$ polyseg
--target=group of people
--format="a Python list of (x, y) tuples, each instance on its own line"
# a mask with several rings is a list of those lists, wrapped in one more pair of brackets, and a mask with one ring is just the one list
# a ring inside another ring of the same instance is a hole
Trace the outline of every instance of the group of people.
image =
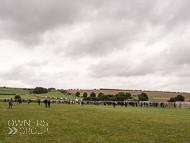
[[(17, 102), (17, 104), (18, 106), (20, 102), (21, 103), (25, 101), (24, 99), (19, 99), (21, 98), (17, 99), (11, 99), (13, 98), (9, 99), (4, 99), (4, 102), (10, 102), (8, 101), (12, 100), (12, 102)], [(31, 101), (31, 100), (30, 99), (30, 101)]]
[(47, 108), (47, 104), (49, 108), (50, 106), (50, 100), (45, 99), (43, 102), (45, 103), (45, 107)]
[[(68, 100), (70, 101), (63, 100), (59, 101), (58, 99), (57, 101), (51, 100), (53, 101), (45, 99), (43, 102), (45, 103), (45, 107), (47, 107), (47, 104), (49, 108), (50, 106), (50, 102), (54, 103), (53, 104), (57, 102), (57, 105), (61, 104), (59, 103), (66, 104), (76, 104), (85, 105), (83, 104), (87, 105), (91, 104), (98, 105), (104, 105), (106, 106), (113, 105), (114, 109), (116, 105), (120, 105), (124, 107), (124, 108), (128, 106), (139, 107), (137, 106), (144, 107), (158, 107), (160, 103), (160, 107), (164, 108), (165, 107), (169, 107), (169, 103), (167, 102), (159, 102), (161, 103), (155, 102), (146, 102), (148, 101), (142, 102), (144, 101), (137, 102), (129, 101), (131, 102), (123, 101), (76, 101)], [(177, 106), (176, 103), (173, 104), (174, 108), (178, 107)], [(181, 108), (181, 103), (178, 104), (179, 108)]]
[[(46, 99), (42, 102), (45, 103), (45, 107), (48, 107), (46, 106), (50, 107), (50, 103), (52, 102), (52, 104), (56, 103), (57, 102), (57, 105), (61, 104), (60, 103), (64, 104), (62, 103), (67, 103), (65, 102), (62, 101), (62, 102), (58, 100), (56, 101), (53, 100), (51, 101)], [(40, 105), (40, 100), (38, 100), (38, 104)], [(70, 105), (70, 102), (69, 103)]]
[[(44, 101), (43, 99), (43, 103), (45, 103), (45, 107), (50, 107), (50, 103), (52, 102), (52, 104), (57, 103), (58, 106), (60, 103), (65, 104), (76, 104), (74, 103), (82, 105), (86, 104), (87, 105), (91, 104), (98, 105), (104, 105), (106, 106), (113, 105), (114, 109), (116, 105), (120, 105), (124, 107), (124, 108), (130, 105), (130, 106), (137, 107), (137, 106), (144, 107), (158, 107), (160, 103), (160, 107), (164, 108), (165, 107), (169, 107), (169, 103), (167, 102), (159, 102), (161, 103), (156, 102), (140, 101), (141, 102), (131, 101), (127, 102), (129, 101), (82, 101), (66, 100), (60, 100), (62, 101), (56, 100), (49, 100), (45, 99)], [(9, 102), (9, 108), (7, 109), (12, 109), (12, 105), (14, 101), (17, 102), (17, 104), (24, 102), (24, 99), (20, 100), (22, 99), (14, 99), (13, 101), (12, 97), (11, 99), (4, 99), (5, 102)], [(179, 103), (176, 105), (175, 101), (173, 105), (172, 105), (175, 109), (178, 106), (180, 109), (182, 105), (183, 104)], [(37, 99), (38, 104), (39, 106), (41, 102), (40, 99)], [(32, 101), (29, 99), (27, 99), (27, 102), (28, 104)]]
[[(169, 103), (167, 102), (154, 102), (142, 101), (138, 102), (134, 101), (128, 101), (130, 102), (126, 101), (80, 101), (83, 102), (80, 104), (84, 104), (82, 103), (86, 104), (102, 105), (109, 106), (109, 105), (113, 105), (114, 109), (116, 105), (120, 105), (124, 107), (127, 107), (129, 105), (135, 107), (139, 106), (142, 107), (158, 107), (160, 103), (160, 107), (164, 108), (165, 107), (169, 107)], [(177, 107), (176, 103), (175, 102), (172, 106), (175, 108)], [(180, 103), (179, 102), (178, 107), (181, 108), (182, 104)]]

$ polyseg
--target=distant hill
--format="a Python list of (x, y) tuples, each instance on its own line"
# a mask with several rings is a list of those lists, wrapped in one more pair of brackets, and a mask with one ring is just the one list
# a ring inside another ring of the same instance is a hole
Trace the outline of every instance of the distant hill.
[(29, 94), (30, 93), (29, 90), (25, 90), (21, 88), (6, 88), (0, 87), (0, 94)]
[(71, 96), (67, 95), (65, 95), (61, 93), (56, 90), (52, 90), (52, 91), (48, 93), (38, 94), (37, 95), (45, 96), (52, 97), (64, 98), (71, 99), (82, 99), (82, 98), (74, 96), (69, 95)]
[(150, 99), (154, 99), (155, 102), (155, 100), (162, 101), (160, 100), (166, 101), (170, 99), (172, 97), (176, 97), (177, 95), (181, 95), (185, 97), (186, 100), (190, 100), (190, 93), (182, 93), (170, 92), (154, 91), (149, 91), (133, 90), (135, 91), (131, 90), (119, 90), (115, 89), (115, 90), (108, 89), (104, 90), (106, 89), (102, 90), (67, 90), (68, 92), (73, 93), (75, 94), (77, 91), (80, 92), (80, 96), (83, 96), (84, 91), (85, 92), (90, 96), (90, 93), (93, 92), (98, 96), (99, 93), (101, 92), (106, 95), (114, 95), (118, 93), (118, 92), (122, 92), (127, 93), (125, 92), (131, 93), (132, 97), (134, 94), (135, 96), (143, 92), (147, 93), (148, 96), (152, 98)]

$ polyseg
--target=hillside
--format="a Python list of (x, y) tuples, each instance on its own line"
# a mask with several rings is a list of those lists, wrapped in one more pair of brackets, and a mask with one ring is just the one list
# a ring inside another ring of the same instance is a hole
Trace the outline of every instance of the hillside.
[(106, 95), (114, 95), (118, 93), (119, 92), (126, 92), (131, 93), (132, 97), (134, 95), (142, 94), (140, 93), (144, 92), (152, 99), (160, 101), (162, 100), (164, 101), (168, 100), (172, 97), (174, 97), (180, 94), (181, 95), (185, 97), (185, 100), (190, 100), (190, 93), (174, 93), (158, 92), (142, 91), (133, 91), (129, 90), (131, 91), (124, 90), (126, 91), (122, 90), (67, 90), (68, 92), (73, 93), (75, 94), (77, 91), (80, 92), (80, 96), (82, 96), (85, 91), (88, 95), (89, 97), (90, 95), (90, 93), (93, 92), (97, 95), (96, 96), (101, 92)]
[[(28, 98), (32, 99), (36, 99), (39, 97), (35, 97), (33, 94), (29, 95), (30, 91), (29, 93), (29, 90), (25, 90), (21, 88), (6, 88), (0, 87), (0, 98), (14, 98), (15, 95), (7, 95), (10, 94), (18, 94), (20, 95), (22, 99), (28, 99)], [(37, 94), (43, 96), (56, 97), (60, 98), (75, 99), (81, 99), (83, 98), (73, 96), (65, 95), (60, 93), (56, 90), (52, 90), (51, 92), (42, 94)]]
[[(30, 93), (29, 90), (24, 90), (21, 88), (6, 88), (0, 87), (0, 98), (13, 98), (16, 96), (14, 94), (20, 95), (22, 99), (28, 99), (28, 98), (32, 99), (33, 97), (33, 96), (28, 94)], [(11, 94), (13, 95), (8, 95)]]
[(13, 93), (18, 94), (29, 94), (29, 90), (24, 90), (21, 88), (6, 88), (0, 87), (0, 94), (15, 94)]
[(61, 98), (74, 99), (81, 99), (83, 98), (73, 96), (65, 95), (61, 93), (56, 90), (52, 90), (51, 92), (42, 94), (37, 94), (43, 96), (56, 97)]

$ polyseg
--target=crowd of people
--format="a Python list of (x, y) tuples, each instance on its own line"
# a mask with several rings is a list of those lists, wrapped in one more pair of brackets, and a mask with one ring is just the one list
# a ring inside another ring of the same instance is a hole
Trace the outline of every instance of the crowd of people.
[[(101, 105), (110, 106), (110, 105), (114, 107), (115, 109), (116, 105), (119, 106), (128, 107), (126, 106), (139, 107), (137, 106), (144, 107), (159, 107), (159, 106), (163, 108), (165, 107), (169, 107), (169, 103), (167, 102), (153, 102), (143, 101), (137, 102), (129, 101), (131, 102), (123, 101), (81, 101), (65, 100), (60, 100), (62, 101), (56, 100), (58, 101), (54, 100), (51, 101), (46, 99), (43, 102), (45, 103), (45, 107), (47, 107), (47, 103), (49, 108), (50, 106), (50, 101), (52, 104), (56, 104), (57, 102), (57, 105), (62, 104), (72, 104), (89, 105), (91, 104), (96, 105)], [(174, 105), (170, 105), (173, 106), (175, 108), (177, 107), (176, 103), (172, 104)], [(179, 102), (178, 107), (181, 108), (182, 104), (180, 103)]]
[[(121, 106), (125, 107), (129, 106), (136, 107), (140, 106), (141, 107), (159, 107), (159, 106), (163, 108), (166, 107), (173, 106), (174, 108), (179, 107), (177, 108), (181, 108), (182, 105), (180, 101), (177, 105), (175, 102), (169, 105), (169, 102), (159, 102), (141, 101), (109, 101), (84, 101), (66, 100), (48, 100), (46, 99), (42, 101), (39, 99), (37, 99), (37, 102), (39, 106), (41, 102), (45, 103), (45, 107), (49, 107), (50, 109), (50, 103), (55, 104), (57, 103), (57, 105), (62, 104), (73, 104), (88, 105), (92, 104), (97, 105), (113, 106), (115, 108), (117, 106)], [(18, 103), (16, 104), (18, 105), (23, 102), (27, 101), (28, 105), (31, 101), (30, 99), (25, 100), (23, 99), (14, 99), (10, 98), (12, 99), (4, 99), (5, 102), (9, 102), (9, 108), (13, 109), (12, 108), (13, 101), (14, 102)], [(36, 103), (36, 100), (35, 101)]]
[(180, 101), (177, 105), (175, 102), (169, 105), (169, 102), (158, 102), (142, 101), (137, 101), (139, 102), (135, 101), (79, 101), (78, 105), (79, 104), (84, 105), (84, 104), (89, 105), (89, 104), (100, 105), (110, 106), (111, 104), (115, 109), (116, 104), (118, 106), (128, 107), (126, 106), (139, 107), (137, 106), (144, 107), (159, 107), (159, 106), (163, 108), (166, 107), (170, 107), (168, 106), (172, 107), (172, 105), (175, 109), (176, 107), (180, 108), (182, 107), (182, 103)]

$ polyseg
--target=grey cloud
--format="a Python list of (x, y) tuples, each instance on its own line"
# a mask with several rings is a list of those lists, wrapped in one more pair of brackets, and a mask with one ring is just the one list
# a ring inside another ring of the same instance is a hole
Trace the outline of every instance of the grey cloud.
[(3, 31), (0, 36), (2, 38), (7, 39), (12, 39), (28, 45), (29, 46), (38, 44), (41, 40), (41, 34), (48, 30), (52, 30), (58, 26), (63, 25), (73, 24), (72, 23), (80, 21), (85, 11), (85, 10), (82, 9), (85, 7), (90, 7), (92, 8), (97, 6), (95, 5), (99, 3), (98, 1), (90, 3), (90, 2), (85, 0), (81, 1), (76, 1), (70, 0), (72, 1), (60, 0), (54, 1), (48, 0), (40, 1), (40, 2), (36, 0), (32, 1), (25, 1), (21, 0), (15, 1), (5, 0), (1, 0), (0, 11), (1, 30)]
[(25, 64), (28, 66), (33, 67), (41, 67), (47, 65), (48, 65), (48, 61), (42, 61), (44, 62), (40, 61), (31, 61)]
[(69, 44), (66, 51), (64, 47), (62, 50), (65, 50), (66, 54), (71, 56), (76, 57), (79, 49), (82, 56), (88, 55), (93, 56), (104, 56), (110, 53), (110, 51), (126, 48), (129, 48), (132, 43), (138, 41), (142, 41), (147, 35), (149, 29), (155, 31), (159, 26), (161, 30), (158, 34), (154, 34), (156, 39), (167, 36), (167, 33), (161, 31), (166, 31), (172, 27), (172, 30), (181, 25), (186, 25), (189, 21), (189, 16), (190, 10), (188, 7), (190, 1), (162, 1), (142, 0), (132, 1), (128, 0), (126, 1), (122, 0), (118, 1), (89, 1), (85, 0), (81, 1), (69, 1), (59, 0), (55, 2), (50, 0), (38, 2), (37, 0), (31, 1), (24, 1), (20, 0), (16, 1), (2, 0), (0, 7), (0, 18), (1, 24), (0, 28), (1, 30), (0, 37), (6, 39), (10, 39), (18, 41), (27, 45), (26, 47), (39, 44), (42, 40), (42, 36), (46, 31), (50, 31), (60, 26), (64, 26), (81, 23), (90, 23), (90, 29), (84, 29), (85, 33), (85, 37), (82, 39), (75, 39)]
[[(0, 78), (5, 81), (20, 81), (24, 84), (37, 85), (48, 85), (55, 84), (61, 88), (63, 82), (66, 87), (73, 85), (77, 87), (79, 84), (87, 86), (100, 85), (104, 86), (108, 84), (113, 87), (121, 87), (127, 81), (132, 82), (136, 80), (133, 86), (141, 87), (140, 77), (148, 83), (150, 78), (155, 77), (157, 84), (151, 86), (155, 88), (162, 88), (166, 86), (166, 89), (173, 88), (179, 83), (184, 85), (183, 80), (189, 77), (190, 63), (189, 36), (190, 8), (189, 10), (190, 1), (186, 0), (134, 0), (136, 1), (128, 0), (108, 1), (100, 0), (92, 1), (86, 0), (78, 1), (70, 0), (72, 1), (60, 0), (54, 1), (50, 0), (36, 1), (38, 0), (28, 1), (16, 0), (18, 1), (1, 0), (0, 9), (0, 40), (4, 39), (8, 40), (1, 45), (8, 45), (10, 40), (23, 43), (25, 48), (36, 47), (31, 50), (22, 51), (23, 54), (31, 52), (32, 56), (28, 59), (24, 61), (17, 59), (15, 65), (9, 65), (2, 63), (7, 68), (8, 67), (7, 71), (0, 71)], [(42, 58), (47, 60), (36, 61), (33, 56), (39, 56), (44, 51)], [(157, 81), (162, 77), (162, 82)], [(13, 43), (10, 47), (15, 48)], [(163, 51), (157, 49), (162, 47)], [(47, 58), (52, 56), (52, 60)], [(90, 61), (85, 62), (85, 58)], [(84, 78), (86, 83), (82, 82)], [(68, 33), (68, 35), (61, 33)], [(85, 57), (80, 61), (79, 59)], [(175, 84), (173, 87), (172, 82)], [(77, 79), (77, 82), (73, 82)]]
[(138, 76), (142, 76), (156, 72), (155, 71), (154, 69), (156, 66), (153, 59), (151, 62), (149, 59), (144, 59), (138, 63), (133, 63), (133, 61), (129, 60), (122, 58), (124, 59), (120, 59), (112, 61), (100, 61), (98, 64), (92, 65), (89, 67), (90, 72), (91, 70), (90, 75), (92, 77), (98, 78), (107, 77), (123, 77)]
[(9, 69), (10, 70), (5, 71), (1, 71), (0, 74), (0, 78), (3, 83), (8, 86), (17, 87), (27, 87), (32, 88), (39, 86), (47, 87), (51, 87), (52, 86), (52, 82), (49, 82), (48, 83), (50, 74), (46, 73), (48, 72), (43, 72), (40, 68), (28, 67), (23, 64), (19, 64), (21, 65), (14, 66)]
[(190, 70), (190, 65), (189, 56), (190, 52), (189, 48), (182, 46), (181, 47), (173, 48), (167, 51), (164, 50), (158, 53), (152, 54), (151, 55), (147, 54), (143, 56), (131, 58), (130, 59), (120, 58), (112, 60), (103, 60), (105, 59), (100, 60), (97, 64), (92, 64), (89, 68), (90, 72), (89, 72), (91, 77), (97, 78), (108, 77), (129, 77), (151, 75), (149, 74), (160, 75), (166, 77), (170, 76), (179, 77), (187, 77), (190, 75), (188, 71)]
[(19, 80), (25, 80), (30, 79), (33, 75), (33, 71), (27, 68), (22, 65), (16, 65), (18, 66), (11, 67), (8, 71), (4, 71), (0, 73), (2, 79), (7, 80), (16, 80), (14, 81)]
[[(134, 41), (132, 34), (132, 30), (128, 30), (125, 25), (116, 24), (115, 26), (113, 25), (109, 26), (108, 24), (110, 23), (102, 23), (102, 25), (98, 25), (97, 27), (93, 29), (88, 33), (86, 35), (85, 39), (78, 39), (72, 42), (68, 47), (70, 47), (66, 50), (66, 54), (79, 57), (78, 54), (79, 52), (81, 57), (88, 55), (96, 57), (97, 56), (102, 56), (106, 55), (112, 51), (116, 49), (118, 50), (123, 48), (129, 44), (129, 40), (131, 44), (131, 42)], [(131, 35), (127, 36), (125, 33), (128, 31), (128, 33), (131, 33)], [(113, 29), (115, 28), (116, 30)]]
[(95, 57), (104, 56), (108, 55), (116, 50), (121, 50), (125, 48), (130, 49), (134, 43), (145, 42), (148, 46), (152, 45), (156, 43), (160, 40), (166, 38), (171, 34), (176, 34), (175, 31), (181, 29), (181, 31), (185, 30), (189, 28), (188, 24), (190, 19), (189, 17), (190, 9), (186, 6), (190, 4), (190, 1), (150, 1), (152, 0), (146, 1), (140, 0), (142, 1), (120, 1), (115, 2), (111, 1), (103, 3), (97, 10), (96, 14), (89, 19), (90, 29), (83, 29), (84, 31), (85, 37), (73, 40), (68, 46), (66, 51), (66, 55), (79, 58), (85, 56), (91, 56)]
[(190, 66), (190, 57), (189, 59), (190, 51), (190, 45), (184, 45), (182, 42), (181, 45), (173, 45), (171, 49), (168, 52), (164, 53), (163, 52), (163, 57), (164, 55), (167, 61), (171, 61), (172, 63), (177, 64), (183, 66), (184, 64), (188, 64), (186, 65)]

